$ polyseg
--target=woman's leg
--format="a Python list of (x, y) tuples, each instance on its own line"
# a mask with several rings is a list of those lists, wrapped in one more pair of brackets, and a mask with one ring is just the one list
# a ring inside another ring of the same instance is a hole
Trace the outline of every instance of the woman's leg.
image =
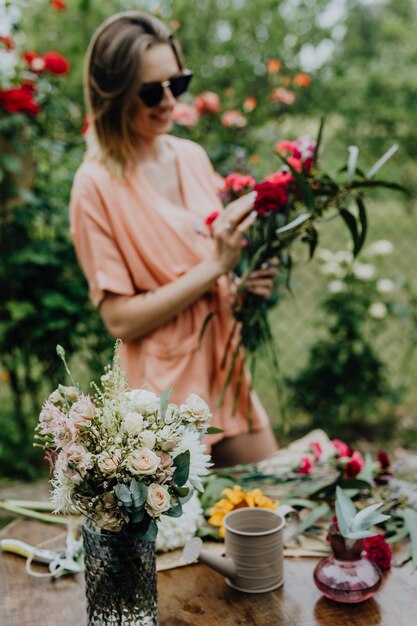
[(241, 464), (257, 462), (271, 455), (279, 449), (274, 435), (270, 426), (259, 431), (244, 433), (231, 437), (222, 439), (219, 443), (215, 444), (212, 449), (212, 459), (216, 467), (226, 467)]

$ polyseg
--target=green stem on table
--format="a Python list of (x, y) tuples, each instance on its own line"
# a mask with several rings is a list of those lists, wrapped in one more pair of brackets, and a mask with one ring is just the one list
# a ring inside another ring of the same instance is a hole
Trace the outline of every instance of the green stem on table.
[(11, 505), (4, 501), (0, 501), (0, 508), (9, 512), (26, 517), (32, 518), (43, 522), (64, 525), (68, 526), (73, 521), (69, 518), (59, 517), (61, 516), (48, 515), (28, 508)]

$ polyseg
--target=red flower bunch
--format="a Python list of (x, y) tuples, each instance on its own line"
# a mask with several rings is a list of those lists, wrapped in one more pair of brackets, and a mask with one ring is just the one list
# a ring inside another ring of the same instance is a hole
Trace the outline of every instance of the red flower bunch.
[(50, 51), (43, 54), (43, 59), (45, 63), (45, 69), (51, 73), (57, 75), (63, 75), (67, 74), (70, 68), (70, 65), (67, 59), (57, 52)]
[(67, 8), (66, 3), (62, 0), (51, 0), (50, 3), (53, 8), (57, 11), (65, 11)]
[(365, 557), (374, 563), (383, 571), (390, 569), (392, 557), (392, 552), (390, 546), (386, 541), (383, 534), (379, 534), (372, 537), (366, 538), (364, 543), (365, 553)]
[(18, 87), (16, 87), (6, 90), (0, 90), (0, 104), (8, 111), (12, 113), (17, 113), (22, 112), (34, 116), (39, 112), (40, 108), (39, 104), (34, 100), (35, 88), (32, 84), (26, 83)]
[(255, 201), (254, 208), (259, 215), (266, 215), (270, 212), (276, 211), (279, 212), (285, 208), (288, 198), (285, 186), (276, 184), (268, 181), (266, 181), (255, 185), (254, 190), (258, 193)]

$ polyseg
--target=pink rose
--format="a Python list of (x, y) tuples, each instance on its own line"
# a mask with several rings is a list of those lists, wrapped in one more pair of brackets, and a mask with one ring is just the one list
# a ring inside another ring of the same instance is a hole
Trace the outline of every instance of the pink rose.
[(187, 127), (191, 127), (196, 126), (199, 120), (199, 114), (195, 106), (186, 103), (178, 102), (175, 106), (172, 115), (172, 119), (176, 124)]
[(247, 121), (246, 117), (237, 110), (232, 109), (224, 112), (221, 118), (221, 122), (224, 127), (229, 128), (229, 127), (242, 128), (247, 125)]
[(294, 182), (294, 178), (290, 172), (275, 172), (265, 177), (265, 181), (273, 183), (277, 185), (286, 186), (291, 183)]
[(271, 101), (281, 103), (287, 105), (291, 105), (295, 102), (296, 98), (296, 94), (293, 92), (282, 87), (276, 87), (271, 93), (270, 97)]
[(332, 440), (332, 443), (336, 450), (338, 459), (339, 458), (346, 457), (350, 457), (351, 455), (351, 449), (346, 443), (336, 438)]
[(89, 396), (81, 395), (79, 399), (72, 405), (69, 414), (69, 418), (77, 428), (87, 427), (90, 426), (95, 414), (95, 407)]
[(224, 188), (226, 191), (230, 189), (235, 192), (239, 192), (243, 190), (248, 190), (256, 184), (255, 178), (249, 175), (245, 175), (238, 173), (231, 173), (225, 178), (224, 183)]
[(304, 474), (306, 475), (311, 473), (313, 466), (313, 464), (309, 456), (305, 456), (301, 459), (299, 467), (295, 470), (299, 473)]
[(218, 114), (221, 108), (221, 103), (219, 97), (216, 93), (209, 91), (200, 94), (196, 96), (194, 103), (195, 108), (200, 115), (209, 114)]
[(314, 456), (314, 461), (319, 461), (323, 453), (322, 447), (320, 443), (318, 442), (311, 442), (310, 444), (310, 448)]

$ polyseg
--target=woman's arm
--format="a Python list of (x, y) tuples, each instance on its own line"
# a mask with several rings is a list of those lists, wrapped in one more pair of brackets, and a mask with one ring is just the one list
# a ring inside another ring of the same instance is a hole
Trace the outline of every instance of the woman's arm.
[(203, 261), (176, 280), (153, 291), (133, 296), (123, 296), (107, 292), (100, 306), (100, 313), (107, 328), (112, 335), (126, 341), (130, 341), (143, 337), (172, 319), (211, 288), (219, 277), (234, 268), (239, 260), (244, 232), (253, 224), (256, 217), (252, 210), (256, 194), (252, 192), (231, 203), (221, 217), (216, 220), (212, 227), (212, 233), (215, 243), (215, 249), (212, 258)]

